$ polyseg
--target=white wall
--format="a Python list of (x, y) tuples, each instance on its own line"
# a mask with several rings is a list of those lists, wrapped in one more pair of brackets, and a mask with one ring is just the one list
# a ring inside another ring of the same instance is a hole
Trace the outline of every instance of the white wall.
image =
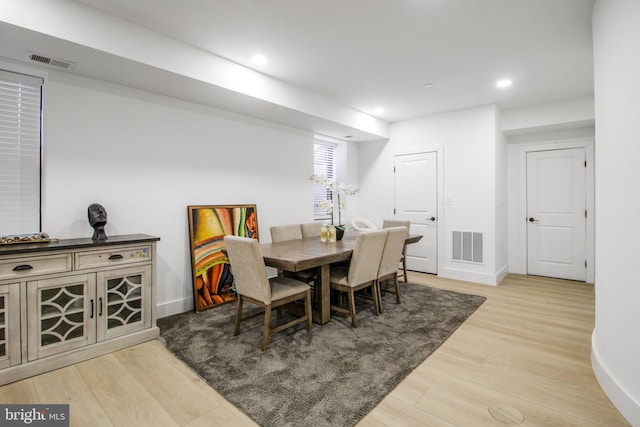
[(496, 235), (495, 239), (496, 243), (495, 250), (495, 270), (498, 277), (495, 283), (499, 283), (508, 273), (508, 199), (508, 148), (506, 136), (500, 131), (501, 115), (501, 111), (496, 111), (495, 118), (496, 140), (495, 156), (496, 154), (495, 167), (495, 184), (496, 188), (495, 192), (496, 196), (495, 201), (495, 225)]
[(46, 82), (44, 113), (44, 171), (43, 230), (57, 238), (90, 237), (93, 231), (87, 221), (87, 206), (94, 202), (101, 203), (108, 212), (107, 235), (143, 233), (158, 236), (158, 296), (159, 316), (193, 309), (190, 253), (188, 234), (187, 205), (232, 204), (257, 204), (260, 241), (270, 241), (269, 227), (274, 224), (312, 221), (312, 183), (307, 179), (313, 172), (313, 134), (107, 83), (81, 78), (69, 73), (51, 72)]
[[(354, 143), (339, 143), (336, 148), (335, 153), (336, 158), (335, 171), (335, 182), (349, 184), (359, 187), (359, 145)], [(358, 212), (360, 208), (359, 199), (359, 195), (353, 196), (341, 196), (341, 201), (346, 208), (342, 211), (342, 224), (348, 225), (350, 218), (358, 216)], [(338, 225), (338, 213), (336, 210), (334, 220)]]
[[(530, 134), (528, 139), (518, 137), (517, 141), (524, 140), (524, 142), (512, 142), (512, 137), (508, 138), (508, 250), (509, 273), (527, 274), (527, 243), (526, 156), (528, 152), (574, 148), (585, 148), (588, 165), (587, 169), (586, 208), (591, 214), (587, 216), (586, 245), (586, 257), (587, 263), (586, 280), (589, 284), (594, 282), (594, 220), (595, 216), (594, 195), (594, 149), (593, 128), (581, 128), (569, 134), (565, 132), (547, 132)], [(587, 137), (570, 137), (568, 136), (584, 135)]]
[[(367, 143), (360, 147), (360, 180), (363, 190), (360, 199), (362, 213), (378, 224), (384, 219), (393, 217), (394, 191), (393, 165), (395, 155), (439, 150), (442, 155), (438, 162), (443, 177), (441, 200), (447, 200), (438, 207), (438, 272), (440, 276), (491, 284), (497, 284), (506, 272), (506, 253), (497, 254), (496, 247), (506, 247), (506, 223), (499, 224), (505, 230), (497, 231), (499, 217), (506, 217), (506, 187), (497, 184), (496, 177), (506, 175), (506, 163), (498, 165), (506, 160), (506, 147), (503, 140), (497, 141), (497, 110), (493, 105), (440, 114), (394, 123), (391, 127), (391, 139), (386, 143)], [(484, 264), (461, 263), (451, 260), (451, 234), (453, 230), (484, 232), (485, 238)], [(497, 214), (499, 204), (505, 213)], [(496, 243), (496, 236), (502, 241)]]
[[(595, 134), (594, 121), (594, 97), (590, 95), (566, 100), (507, 109), (500, 112), (500, 127), (507, 141), (507, 159), (508, 169), (506, 179), (507, 183), (508, 239), (508, 257), (509, 273), (527, 274), (526, 197), (526, 152), (533, 151), (566, 148), (583, 147), (587, 148), (588, 172), (587, 192), (588, 210), (593, 212), (593, 142)], [(594, 278), (594, 220), (592, 215), (587, 218), (587, 281), (592, 283)]]
[(580, 97), (541, 104), (531, 105), (503, 110), (501, 116), (500, 129), (508, 135), (519, 134), (533, 130), (536, 132), (560, 130), (570, 128), (580, 128), (594, 125), (594, 99), (592, 94)]
[(637, 184), (640, 180), (638, 161), (640, 157), (640, 88), (637, 84), (640, 68), (640, 3), (636, 0), (597, 0), (593, 15), (596, 139), (596, 316), (592, 342), (592, 362), (597, 378), (611, 400), (632, 425), (640, 426), (640, 335), (637, 330), (640, 323), (640, 282), (637, 262), (640, 258), (640, 199), (637, 194)]

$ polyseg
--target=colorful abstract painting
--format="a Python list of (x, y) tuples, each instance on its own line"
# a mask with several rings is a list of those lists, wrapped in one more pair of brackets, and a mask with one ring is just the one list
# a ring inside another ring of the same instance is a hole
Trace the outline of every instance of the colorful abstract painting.
[(258, 230), (257, 211), (255, 205), (234, 205), (216, 206), (188, 206), (188, 214), (194, 287), (194, 296), (195, 312), (233, 301), (236, 297), (229, 261), (224, 251), (224, 235), (234, 235), (258, 239)]

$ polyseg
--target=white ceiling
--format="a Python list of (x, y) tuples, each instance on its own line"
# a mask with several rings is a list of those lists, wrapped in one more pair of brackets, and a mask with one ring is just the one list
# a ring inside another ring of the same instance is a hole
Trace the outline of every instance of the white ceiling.
[[(376, 116), (387, 123), (440, 112), (488, 104), (509, 108), (577, 97), (593, 93), (591, 18), (594, 0), (248, 0), (76, 0), (84, 4), (255, 70), (353, 109)], [(270, 59), (267, 65), (258, 67), (249, 61), (254, 53), (263, 53)], [(494, 82), (506, 76), (514, 81), (512, 88), (499, 90)], [(384, 107), (384, 114), (373, 114), (375, 107)], [(9, 48), (0, 50), (0, 55), (12, 56)], [(40, 48), (24, 45), (23, 50)], [(29, 38), (22, 34), (20, 40)]]

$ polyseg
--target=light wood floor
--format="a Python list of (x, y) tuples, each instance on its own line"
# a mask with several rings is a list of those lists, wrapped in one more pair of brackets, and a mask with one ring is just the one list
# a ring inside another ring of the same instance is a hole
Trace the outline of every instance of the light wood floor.
[[(357, 426), (501, 426), (518, 423), (527, 426), (625, 426), (629, 425), (604, 395), (593, 374), (590, 361), (590, 339), (594, 324), (594, 291), (591, 285), (568, 281), (511, 275), (496, 287), (444, 279), (410, 272), (410, 281), (462, 292), (483, 295), (489, 299), (456, 332), (361, 421)], [(255, 426), (253, 422), (230, 404), (166, 350), (159, 341), (152, 341), (62, 369), (0, 387), (0, 403), (70, 403), (71, 426)], [(395, 303), (387, 298), (385, 304)]]

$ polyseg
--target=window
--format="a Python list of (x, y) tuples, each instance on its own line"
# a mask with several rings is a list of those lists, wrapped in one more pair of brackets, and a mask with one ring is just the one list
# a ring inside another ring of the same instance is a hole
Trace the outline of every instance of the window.
[(0, 235), (27, 234), (41, 231), (40, 199), (41, 185), (41, 92), (43, 79), (0, 70)]
[[(333, 179), (334, 177), (334, 158), (335, 144), (317, 141), (314, 145), (314, 174), (324, 176)], [(314, 220), (330, 220), (330, 212), (323, 210), (318, 207), (318, 202), (323, 200), (332, 198), (332, 193), (325, 188), (317, 184), (314, 184)]]

